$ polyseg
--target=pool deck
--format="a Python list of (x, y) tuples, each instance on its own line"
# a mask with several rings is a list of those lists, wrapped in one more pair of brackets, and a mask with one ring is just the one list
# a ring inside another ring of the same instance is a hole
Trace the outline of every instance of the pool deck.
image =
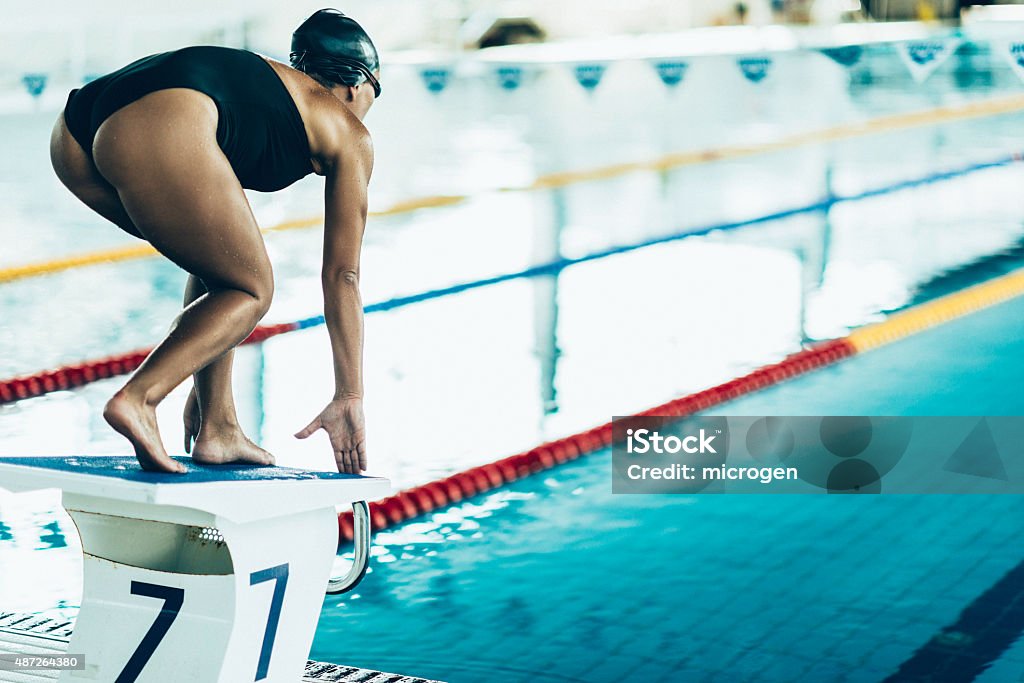
[[(71, 621), (62, 621), (30, 614), (6, 612), (0, 612), (0, 654), (20, 654), (38, 656), (56, 656), (66, 652), (73, 626)], [(439, 681), (330, 663), (307, 660), (301, 683), (349, 682), (372, 683), (444, 683)], [(32, 683), (57, 680), (59, 672), (54, 670), (46, 671), (0, 671), (0, 681), (7, 683)]]

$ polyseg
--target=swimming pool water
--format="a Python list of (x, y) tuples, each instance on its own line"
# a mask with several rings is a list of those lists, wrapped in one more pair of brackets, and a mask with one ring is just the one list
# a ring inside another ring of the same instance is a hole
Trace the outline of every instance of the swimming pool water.
[[(892, 674), (1020, 562), (1021, 505), (1014, 497), (701, 497), (610, 496), (607, 454), (599, 454), (377, 536), (373, 572), (356, 595), (326, 601), (312, 657), (450, 680), (876, 681)], [(403, 489), (716, 383), (905, 305), (944, 273), (1022, 242), (1024, 168), (1016, 164), (738, 230), (656, 246), (568, 268), (557, 275), (520, 280), (368, 316), (366, 385), (371, 470)], [(822, 97), (802, 97), (804, 80), (768, 80), (760, 91), (740, 80), (726, 81), (730, 104), (697, 94), (734, 64), (724, 62), (672, 94), (634, 69), (618, 70), (590, 97), (556, 74), (539, 77), (532, 87), (550, 106), (538, 108), (527, 90), (507, 98), (474, 83), (439, 98), (402, 88), (368, 120), (377, 140), (376, 203), (433, 193), (475, 193), (462, 205), (370, 220), (362, 271), (366, 303), (681, 230), (752, 217), (1018, 151), (1024, 113), (972, 120), (536, 192), (477, 192), (551, 172), (728, 143), (748, 142), (843, 121), (1021, 91), (1019, 83), (993, 60), (966, 86), (955, 61), (913, 89), (884, 54)], [(1012, 302), (722, 408), (734, 414), (1020, 414), (1020, 304)], [(0, 377), (153, 344), (180, 308), (182, 273), (157, 259), (77, 270), (3, 285), (0, 314)], [(132, 242), (76, 204), (51, 176), (43, 149), (55, 111), (0, 116), (0, 137), (14, 153), (0, 158), (0, 241), (0, 266)], [(326, 331), (316, 328), (286, 335), (238, 353), (236, 384), (244, 426), (285, 465), (331, 467), (324, 442), (291, 439), (331, 394)], [(0, 609), (74, 613), (78, 592), (77, 540), (51, 494), (0, 501)], [(0, 455), (125, 452), (98, 414), (120, 379), (0, 407)], [(279, 284), (269, 323), (294, 320), (319, 313), (319, 230), (296, 230), (267, 237)], [(310, 178), (281, 196), (252, 198), (263, 224), (319, 213), (320, 181)], [(978, 681), (1013, 681), (1024, 669), (1019, 643), (1005, 648)], [(177, 447), (183, 390), (160, 408), (165, 442)], [(793, 63), (806, 80), (837, 67), (806, 54)]]
[[(557, 275), (520, 280), (368, 316), (366, 352), (370, 446), (376, 472), (404, 487), (586, 427), (608, 415), (634, 411), (722, 381), (795, 350), (805, 341), (836, 336), (912, 299), (916, 287), (951, 268), (1020, 242), (1024, 200), (1017, 190), (1024, 168), (1011, 165), (747, 228), (644, 249), (568, 268)], [(742, 208), (749, 197), (742, 185), (732, 188), (737, 200), (696, 197), (706, 174), (721, 180), (720, 194), (738, 177), (753, 185), (759, 172), (790, 159), (786, 154), (706, 168), (682, 169), (664, 180), (651, 173), (551, 192), (481, 198), (458, 208), (420, 212), (389, 232), (375, 222), (363, 266), (366, 302), (517, 269), (564, 254), (571, 256), (683, 227), (706, 225), (712, 213), (753, 216), (760, 207)], [(4, 285), (1, 374), (7, 376), (156, 343), (179, 308), (183, 275), (165, 262), (157, 259), (83, 269)], [(243, 422), (285, 465), (330, 466), (324, 443), (292, 439), (330, 396), (329, 349), (323, 327), (282, 336), (239, 354), (236, 382)], [(124, 453), (124, 444), (95, 416), (120, 379), (0, 408), (0, 452), (27, 455), (61, 452)], [(278, 295), (268, 323), (296, 320), (320, 312), (318, 230), (277, 234), (268, 239), (278, 276)], [(656, 225), (601, 215), (609, 194), (672, 214)], [(180, 411), (186, 392), (179, 390), (160, 412), (167, 444), (181, 443)], [(442, 405), (458, 426), (443, 439), (424, 438), (437, 424), (424, 405)], [(959, 149), (932, 161), (936, 169), (959, 160)], [(635, 325), (646, 325), (648, 334), (634, 334)], [(672, 204), (692, 192), (690, 203)], [(1008, 125), (1003, 149), (1012, 142)]]
[[(1020, 572), (1024, 503), (1018, 496), (704, 496), (610, 495), (610, 456), (605, 451), (416, 523), (378, 534), (378, 564), (356, 601), (327, 600), (313, 653), (430, 672), (447, 680), (549, 681), (880, 681), (888, 677), (1012, 569)], [(716, 409), (715, 414), (1014, 415), (1024, 410), (1024, 367), (1016, 360), (1024, 350), (1024, 301), (1015, 300)], [(965, 647), (947, 673), (928, 680), (1017, 681), (1024, 672), (1024, 643), (1019, 625), (1006, 642), (1014, 643), (986, 663), (976, 678), (963, 673), (983, 646)], [(1024, 585), (1018, 579), (1002, 589), (982, 621), (994, 624), (1000, 611), (1024, 602)], [(982, 622), (964, 639), (995, 637)]]
[[(944, 633), (1022, 561), (1018, 539), (1024, 531), (1024, 503), (1016, 496), (611, 496), (610, 456), (602, 452), (376, 536), (372, 571), (355, 595), (326, 598), (311, 657), (414, 674), (450, 681), (883, 681), (939, 634)], [(1021, 414), (1023, 367), (1012, 360), (1024, 351), (1024, 301), (1015, 300), (719, 408), (720, 414)], [(1024, 671), (1024, 643), (1018, 628), (992, 658), (982, 659), (980, 676), (965, 676), (988, 634), (983, 623), (963, 635), (964, 649), (951, 673), (933, 680), (1015, 681)], [(57, 548), (35, 553), (38, 568), (63, 566), (64, 577), (47, 575), (69, 590), (76, 548)], [(999, 589), (985, 621), (997, 624), (1000, 609), (1024, 601), (1024, 586), (1019, 581)], [(32, 544), (32, 527), (16, 523), (19, 542)], [(0, 558), (12, 559), (9, 539)], [(41, 512), (36, 527), (55, 517)], [(9, 604), (14, 591), (1, 591)]]

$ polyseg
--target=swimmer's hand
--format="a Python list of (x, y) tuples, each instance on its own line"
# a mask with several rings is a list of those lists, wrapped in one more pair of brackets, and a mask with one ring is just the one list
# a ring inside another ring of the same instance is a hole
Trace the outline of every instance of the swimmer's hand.
[(323, 429), (328, 434), (334, 453), (335, 461), (339, 472), (357, 474), (366, 469), (367, 463), (365, 444), (365, 422), (362, 399), (357, 396), (332, 400), (318, 416), (307, 426), (294, 435), (300, 439), (305, 439), (319, 429)]

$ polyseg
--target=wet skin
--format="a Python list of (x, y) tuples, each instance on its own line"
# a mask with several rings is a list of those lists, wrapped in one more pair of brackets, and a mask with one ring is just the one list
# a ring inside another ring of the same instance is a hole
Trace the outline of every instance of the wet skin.
[[(189, 274), (183, 309), (168, 334), (104, 408), (104, 419), (130, 442), (143, 469), (182, 473), (186, 469), (168, 455), (158, 431), (155, 408), (172, 390), (192, 375), (196, 381), (185, 407), (185, 448), (197, 462), (212, 464), (239, 462), (272, 465), (274, 457), (248, 439), (240, 428), (231, 391), (233, 348), (250, 334), (271, 305), (274, 278), (261, 233), (237, 177), (216, 141), (217, 109), (212, 99), (196, 90), (178, 88), (155, 91), (114, 112), (98, 129), (90, 157), (69, 133), (62, 112), (53, 129), (49, 150), (56, 175), (71, 192), (98, 214), (151, 245)], [(358, 289), (359, 255), (366, 214), (366, 189), (372, 167), (372, 145), (361, 122), (374, 99), (370, 85), (326, 87), (286, 65), (268, 59), (293, 98), (305, 125), (314, 171), (326, 177), (323, 280), (325, 312), (335, 365), (336, 392), (323, 411), (295, 436), (305, 438), (321, 428), (327, 433), (339, 471), (356, 473), (366, 468), (362, 391), (362, 309)]]

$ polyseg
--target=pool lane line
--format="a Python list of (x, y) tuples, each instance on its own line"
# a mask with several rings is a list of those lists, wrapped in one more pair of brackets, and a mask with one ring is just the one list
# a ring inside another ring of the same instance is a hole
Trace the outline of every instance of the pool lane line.
[(961, 317), (975, 311), (1007, 301), (1024, 293), (1024, 269), (1019, 269), (1010, 273), (918, 305), (892, 315), (882, 322), (853, 331), (845, 338), (858, 354), (885, 345), (948, 321)]
[(592, 169), (548, 174), (540, 177), (524, 188), (503, 188), (503, 191), (551, 189), (581, 182), (608, 179), (635, 172), (666, 170), (716, 161), (729, 160), (790, 149), (810, 144), (817, 144), (929, 125), (959, 121), (973, 118), (1017, 112), (1024, 108), (1024, 95), (1012, 95), (959, 105), (950, 105), (912, 112), (892, 114), (858, 122), (845, 123), (814, 130), (785, 135), (775, 140), (759, 143), (726, 145), (718, 148), (673, 153), (651, 160), (616, 164)]
[[(687, 166), (741, 158), (799, 147), (906, 129), (1024, 111), (1024, 95), (1014, 95), (958, 105), (951, 105), (911, 112), (888, 115), (864, 121), (848, 123), (787, 135), (772, 141), (759, 143), (724, 145), (720, 147), (672, 153), (647, 160), (614, 164), (588, 169), (543, 174), (527, 185), (492, 188), (473, 194), (423, 196), (397, 202), (389, 207), (369, 212), (369, 216), (378, 218), (399, 215), (424, 209), (454, 206), (486, 192), (523, 192), (552, 189), (583, 182), (609, 179), (636, 172), (669, 170)], [(142, 244), (90, 252), (37, 262), (0, 268), (0, 284), (92, 265), (120, 262), (154, 256), (159, 253), (147, 244)], [(261, 230), (264, 234), (321, 226), (325, 217), (321, 215), (286, 221)]]
[(942, 629), (899, 666), (896, 672), (885, 678), (883, 683), (917, 683), (923, 681), (942, 681), (948, 683), (967, 683), (974, 680), (1002, 656), (1024, 632), (1024, 563), (1022, 561), (963, 609), (955, 622)]
[[(695, 414), (793, 378), (884, 346), (988, 307), (994, 306), (1024, 294), (1024, 268), (897, 313), (880, 322), (867, 325), (844, 337), (820, 343), (790, 355), (778, 362), (761, 367), (747, 374), (710, 388), (672, 400), (637, 413), (632, 416), (682, 417)], [(612, 441), (612, 425), (610, 421), (591, 429), (542, 444), (530, 450), (460, 472), (436, 481), (408, 489), (369, 504), (372, 524), (378, 530), (393, 526), (573, 460), (610, 446)], [(339, 539), (344, 542), (351, 541), (353, 531), (351, 511), (339, 514)]]
[[(1006, 165), (1023, 159), (1022, 154), (1013, 154), (995, 160), (939, 172), (844, 196), (832, 196), (809, 204), (743, 220), (713, 224), (650, 238), (630, 244), (612, 246), (578, 257), (560, 259), (521, 270), (393, 298), (364, 306), (364, 312), (368, 314), (390, 310), (501, 283), (547, 275), (556, 275), (570, 266), (622, 254), (657, 245), (712, 233), (748, 227), (804, 214), (826, 211), (836, 203), (862, 200), (927, 184), (951, 179), (970, 173)], [(41, 396), (54, 391), (71, 389), (99, 380), (129, 373), (138, 367), (152, 349), (145, 348), (95, 360), (89, 360), (0, 381), (0, 404)], [(242, 344), (260, 343), (279, 334), (325, 325), (325, 316), (319, 315), (288, 323), (257, 327)]]

